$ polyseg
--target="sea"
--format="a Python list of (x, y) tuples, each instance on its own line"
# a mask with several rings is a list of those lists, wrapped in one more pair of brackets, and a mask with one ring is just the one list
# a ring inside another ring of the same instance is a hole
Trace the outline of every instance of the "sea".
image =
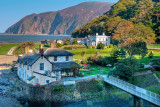
[(71, 37), (70, 35), (53, 35), (55, 36), (51, 35), (0, 35), (0, 43), (17, 43), (30, 41), (39, 42), (43, 40), (50, 40), (63, 39)]

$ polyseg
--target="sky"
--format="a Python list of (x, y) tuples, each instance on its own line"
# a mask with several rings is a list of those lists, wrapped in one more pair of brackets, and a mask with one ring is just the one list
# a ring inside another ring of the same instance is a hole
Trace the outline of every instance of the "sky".
[[(17, 22), (25, 16), (34, 13), (40, 13), (50, 11), (54, 11), (61, 10), (68, 7), (76, 5), (83, 2), (90, 1), (96, 1), (94, 0), (0, 0), (0, 33), (6, 32), (5, 31), (6, 29)], [(98, 1), (105, 2), (109, 2), (114, 3), (118, 1), (119, 0), (95, 0)]]

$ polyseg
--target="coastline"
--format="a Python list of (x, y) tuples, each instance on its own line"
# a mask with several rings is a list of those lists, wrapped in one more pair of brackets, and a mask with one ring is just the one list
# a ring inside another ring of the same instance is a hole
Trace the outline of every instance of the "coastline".
[(6, 34), (0, 33), (0, 37), (2, 35), (18, 35), (31, 36), (70, 36), (72, 35), (67, 35), (59, 34), (55, 35), (43, 34)]

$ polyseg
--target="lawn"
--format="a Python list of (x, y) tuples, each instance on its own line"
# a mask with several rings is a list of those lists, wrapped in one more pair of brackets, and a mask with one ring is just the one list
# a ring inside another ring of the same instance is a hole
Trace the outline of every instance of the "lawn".
[(18, 44), (7, 44), (3, 45), (0, 45), (0, 55), (6, 55), (9, 50), (13, 47), (20, 45)]
[(83, 68), (79, 70), (83, 73), (84, 73), (84, 76), (87, 76), (101, 74), (108, 74), (110, 72), (107, 67), (94, 66), (90, 66), (90, 68), (88, 69), (83, 69)]
[(160, 44), (153, 44), (151, 45), (146, 46), (149, 48), (160, 48)]
[(75, 54), (73, 58), (76, 59), (82, 59), (81, 53), (84, 52), (85, 52), (85, 57), (83, 58), (87, 59), (88, 57), (96, 55), (97, 51), (98, 52), (100, 53), (97, 55), (104, 57), (105, 56), (109, 56), (112, 49), (113, 48), (100, 49), (102, 50), (97, 49), (93, 49), (81, 48), (83, 49), (79, 48), (81, 49), (71, 50), (66, 50), (68, 51)]

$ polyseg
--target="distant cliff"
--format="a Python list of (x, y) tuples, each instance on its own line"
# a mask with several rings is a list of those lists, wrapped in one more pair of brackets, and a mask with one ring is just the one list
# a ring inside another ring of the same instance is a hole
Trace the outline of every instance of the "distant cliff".
[(110, 9), (113, 4), (114, 3), (100, 2), (86, 2), (70, 7), (59, 11), (42, 13), (38, 14), (32, 14), (25, 17), (19, 21), (15, 24), (8, 28), (5, 33), (14, 34), (56, 34), (54, 35), (61, 34), (71, 34), (71, 33), (75, 28), (80, 27), (86, 23), (97, 17), (101, 15)]

